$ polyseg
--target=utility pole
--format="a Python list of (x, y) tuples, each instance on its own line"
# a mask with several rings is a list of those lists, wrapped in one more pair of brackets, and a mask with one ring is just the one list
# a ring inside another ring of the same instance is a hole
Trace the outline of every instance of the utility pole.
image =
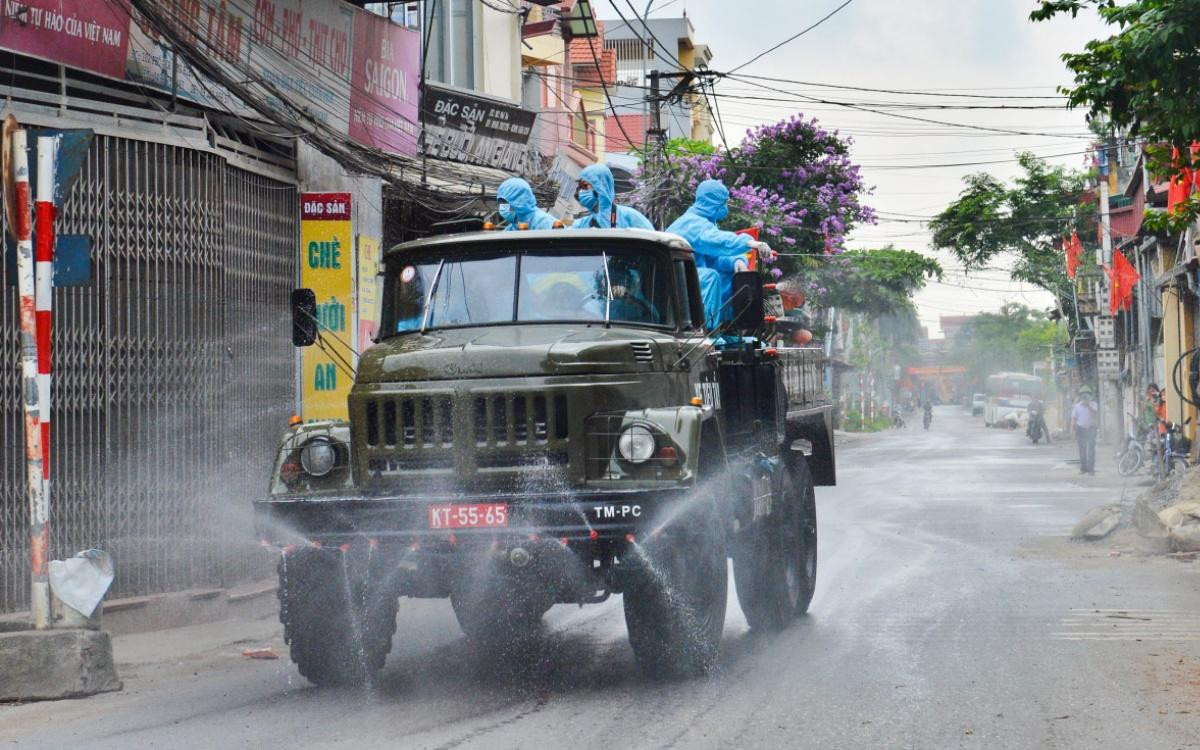
[[(645, 135), (646, 147), (642, 155), (651, 168), (647, 170), (657, 184), (659, 179), (660, 159), (665, 134), (661, 127), (661, 106), (662, 102), (660, 88), (662, 74), (657, 68), (649, 71), (650, 87), (649, 101), (650, 109), (650, 122)], [(662, 226), (662, 214), (661, 201), (656, 199), (652, 201), (650, 218), (656, 227)]]
[[(1122, 415), (1120, 406), (1119, 371), (1114, 373), (1107, 369), (1103, 371), (1098, 367), (1101, 413), (1100, 428), (1105, 440), (1119, 440), (1119, 427), (1122, 421)], [(1112, 268), (1113, 250), (1111, 236), (1108, 178), (1110, 168), (1107, 144), (1102, 144), (1098, 153), (1098, 182), (1100, 202), (1101, 244), (1098, 261), (1105, 268)], [(1098, 300), (1102, 311), (1106, 300)], [(1113, 323), (1115, 329), (1115, 317)]]
[[(653, 68), (648, 75), (650, 82), (650, 91), (648, 99), (650, 105), (650, 122), (646, 132), (647, 146), (643, 156), (654, 169), (646, 170), (659, 180), (658, 171), (665, 148), (667, 131), (662, 127), (662, 103), (664, 98), (674, 100), (688, 90), (695, 77), (695, 73), (690, 70), (665, 73)], [(650, 218), (656, 226), (662, 226), (663, 212), (661, 201), (654, 200)], [(661, 93), (661, 82), (664, 78), (677, 80), (676, 86), (664, 97)]]
[[(649, 70), (652, 51), (653, 37), (647, 32), (642, 48), (643, 56), (643, 64), (642, 71), (644, 77)], [(648, 0), (642, 15), (648, 32), (649, 17), (654, 0)], [(646, 123), (648, 119), (648, 102), (643, 100), (642, 122)], [(643, 159), (648, 149), (649, 141), (649, 129), (647, 129), (643, 143)], [(632, 33), (632, 26), (630, 30)]]

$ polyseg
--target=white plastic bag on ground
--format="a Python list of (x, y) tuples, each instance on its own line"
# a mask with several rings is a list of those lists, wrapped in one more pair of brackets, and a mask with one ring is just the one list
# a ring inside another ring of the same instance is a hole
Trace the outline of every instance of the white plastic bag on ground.
[(86, 617), (91, 617), (110, 586), (114, 578), (112, 558), (107, 552), (94, 549), (80, 551), (74, 558), (50, 561), (48, 565), (48, 576), (51, 589), (57, 598)]

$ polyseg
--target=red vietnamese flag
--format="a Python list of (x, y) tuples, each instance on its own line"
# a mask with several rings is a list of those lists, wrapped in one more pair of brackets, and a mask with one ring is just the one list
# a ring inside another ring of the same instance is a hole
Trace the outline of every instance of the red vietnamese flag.
[[(742, 234), (750, 236), (755, 241), (759, 241), (759, 227), (750, 227), (741, 229), (735, 230), (734, 234)], [(757, 270), (757, 263), (758, 255), (757, 251), (752, 250), (745, 253), (749, 270)]]
[(1108, 271), (1110, 282), (1110, 314), (1115, 315), (1118, 309), (1130, 310), (1133, 300), (1133, 287), (1141, 277), (1136, 270), (1119, 250), (1114, 250), (1112, 267)]
[(1073, 280), (1076, 276), (1076, 272), (1079, 265), (1083, 249), (1076, 232), (1073, 231), (1071, 237), (1069, 244), (1065, 246), (1066, 256), (1067, 276)]

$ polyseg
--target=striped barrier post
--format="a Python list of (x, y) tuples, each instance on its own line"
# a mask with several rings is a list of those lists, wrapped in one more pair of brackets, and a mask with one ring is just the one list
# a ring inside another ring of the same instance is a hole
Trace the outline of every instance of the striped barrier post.
[(46, 506), (50, 501), (50, 478), (51, 370), (52, 293), (53, 285), (53, 265), (55, 241), (54, 223), (56, 214), (55, 194), (58, 136), (37, 138), (37, 193), (34, 204), (35, 295), (35, 315), (37, 335), (38, 381), (39, 409), (42, 455), (42, 474)]
[(49, 628), (50, 606), (47, 570), (48, 542), (48, 501), (44, 477), (40, 393), (38, 366), (36, 308), (37, 288), (31, 220), (32, 215), (26, 130), (17, 129), (11, 134), (12, 166), (15, 179), (15, 191), (17, 250), (17, 270), (19, 297), (20, 348), (26, 445), (27, 487), (31, 528), (31, 611), (35, 629)]

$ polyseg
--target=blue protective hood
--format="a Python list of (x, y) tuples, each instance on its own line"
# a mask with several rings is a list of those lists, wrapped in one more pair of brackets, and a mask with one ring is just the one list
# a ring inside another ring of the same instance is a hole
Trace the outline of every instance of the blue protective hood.
[(598, 204), (596, 212), (603, 215), (610, 211), (615, 198), (615, 181), (611, 171), (605, 164), (593, 164), (586, 167), (581, 171), (579, 179), (590, 183), (598, 198)]
[(701, 182), (697, 188), (695, 200), (692, 208), (699, 215), (714, 222), (722, 219), (727, 212), (727, 205), (730, 195), (729, 191), (721, 181), (709, 179)]
[(537, 202), (531, 187), (528, 182), (521, 178), (513, 177), (502, 182), (497, 191), (497, 198), (505, 200), (515, 209), (517, 221), (528, 222), (537, 209)]

